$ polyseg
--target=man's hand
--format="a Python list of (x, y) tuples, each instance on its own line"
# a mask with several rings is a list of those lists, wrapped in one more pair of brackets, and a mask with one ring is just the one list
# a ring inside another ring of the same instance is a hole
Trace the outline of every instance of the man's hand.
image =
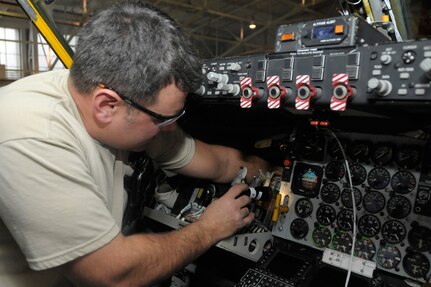
[(196, 223), (202, 225), (203, 230), (217, 242), (232, 235), (241, 228), (251, 223), (254, 218), (254, 213), (251, 214), (247, 206), (252, 201), (248, 196), (244, 195), (240, 196), (241, 193), (249, 187), (245, 184), (238, 184), (230, 188), (229, 191), (220, 198), (211, 203)]

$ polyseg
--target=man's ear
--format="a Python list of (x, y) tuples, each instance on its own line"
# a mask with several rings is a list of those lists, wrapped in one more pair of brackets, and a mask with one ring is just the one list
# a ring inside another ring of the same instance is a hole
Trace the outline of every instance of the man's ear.
[(121, 104), (121, 99), (115, 92), (108, 89), (99, 88), (94, 91), (93, 96), (92, 104), (93, 116), (96, 122), (103, 125), (109, 124), (112, 120), (114, 116), (118, 111), (118, 108)]

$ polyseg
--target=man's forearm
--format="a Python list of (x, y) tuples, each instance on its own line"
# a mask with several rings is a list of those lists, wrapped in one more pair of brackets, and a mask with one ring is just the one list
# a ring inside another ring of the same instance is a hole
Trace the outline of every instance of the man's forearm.
[(180, 268), (190, 262), (203, 253), (211, 246), (220, 240), (207, 232), (208, 228), (204, 228), (197, 222), (180, 229), (165, 233), (151, 234), (137, 234), (126, 237), (120, 234), (104, 247), (89, 254), (59, 267), (59, 271), (63, 273), (78, 286), (148, 286), (167, 277)]
[(198, 222), (175, 231), (159, 234), (140, 234), (126, 237), (126, 245), (131, 253), (131, 260), (137, 263), (131, 271), (126, 273), (124, 279), (127, 286), (146, 286), (170, 275), (178, 269), (186, 265), (191, 262), (208, 249), (218, 241), (211, 235), (206, 233), (205, 228), (201, 228)]

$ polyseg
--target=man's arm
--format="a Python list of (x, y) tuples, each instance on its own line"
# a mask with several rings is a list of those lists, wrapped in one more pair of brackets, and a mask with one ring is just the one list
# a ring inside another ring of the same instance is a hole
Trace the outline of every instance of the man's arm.
[(231, 182), (235, 178), (241, 167), (247, 167), (247, 182), (250, 182), (254, 176), (259, 174), (259, 168), (264, 172), (269, 170), (270, 168), (269, 164), (261, 158), (252, 155), (248, 156), (244, 156), (241, 152), (233, 148), (217, 145), (210, 145), (195, 139), (196, 145), (195, 155), (190, 163), (176, 172), (193, 177), (209, 179), (216, 182), (225, 183)]
[(189, 263), (219, 241), (233, 234), (238, 230), (251, 222), (254, 218), (254, 214), (249, 212), (247, 206), (250, 202), (249, 196), (239, 196), (242, 191), (246, 189), (246, 185), (242, 184), (233, 187), (223, 196), (213, 202), (196, 222), (175, 231), (159, 234), (138, 234), (126, 237), (120, 234), (109, 243), (100, 249), (66, 264), (58, 269), (76, 284), (80, 286), (147, 286), (168, 276), (181, 267)]

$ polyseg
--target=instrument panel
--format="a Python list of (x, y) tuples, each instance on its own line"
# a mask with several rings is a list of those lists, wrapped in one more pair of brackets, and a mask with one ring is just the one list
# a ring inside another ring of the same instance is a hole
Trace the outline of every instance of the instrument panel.
[[(355, 256), (378, 263), (377, 268), (392, 273), (424, 282), (430, 273), (431, 225), (428, 218), (418, 204), (421, 197), (418, 188), (421, 181), (421, 168), (425, 141), (403, 136), (375, 135), (355, 133), (337, 133), (337, 140), (328, 133), (317, 138), (324, 139), (322, 156), (297, 155), (292, 168), (292, 176), (279, 191), (283, 194), (282, 204), (289, 206), (289, 212), (280, 216), (273, 230), (273, 235), (316, 249), (322, 250), (328, 248), (349, 254), (353, 247)], [(356, 234), (353, 234), (353, 205), (356, 210)], [(347, 171), (344, 155), (348, 158), (349, 171)], [(352, 236), (356, 236), (356, 244), (352, 247)]]

